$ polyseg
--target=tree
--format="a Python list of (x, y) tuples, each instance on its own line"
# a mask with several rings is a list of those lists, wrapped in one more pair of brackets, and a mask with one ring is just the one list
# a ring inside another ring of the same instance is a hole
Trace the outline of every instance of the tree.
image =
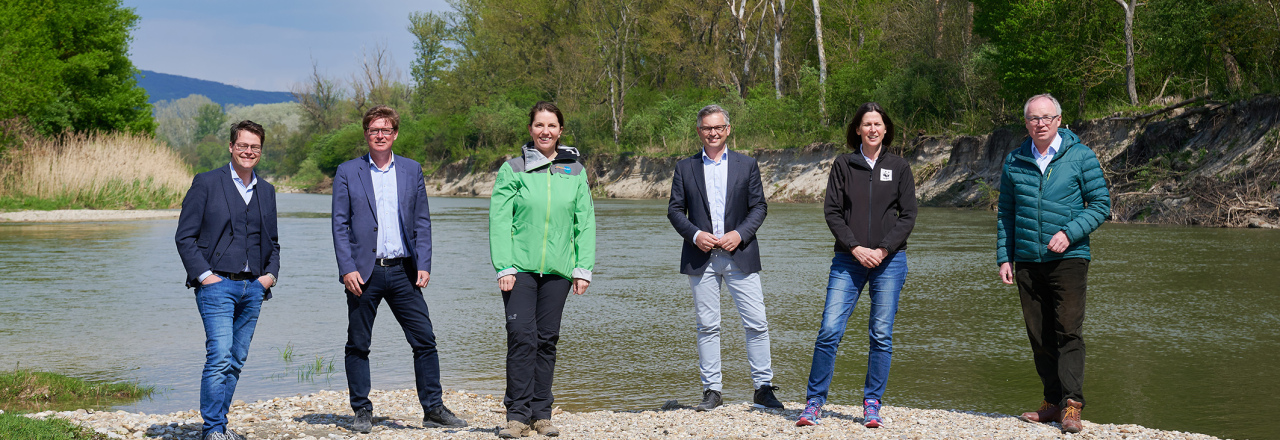
[(411, 76), (414, 82), (414, 98), (413, 105), (416, 113), (425, 113), (427, 101), (442, 71), (449, 69), (449, 52), (445, 44), (449, 37), (450, 27), (444, 15), (431, 12), (414, 12), (409, 15), (410, 24), (408, 28), (415, 38), (414, 48), (415, 58), (411, 65)]
[(216, 134), (223, 129), (227, 121), (227, 116), (222, 107), (215, 103), (209, 103), (201, 106), (198, 110), (195, 120), (196, 127), (195, 134), (195, 140), (200, 141), (205, 140), (206, 137)]
[(821, 95), (819, 100), (820, 112), (822, 119), (822, 123), (824, 127), (828, 125), (828, 116), (826, 108), (827, 61), (824, 47), (822, 31), (823, 25), (819, 0), (813, 0), (814, 22), (815, 34), (819, 64), (819, 86)]
[(131, 8), (122, 7), (120, 0), (8, 0), (0, 4), (0, 97), (0, 120), (24, 115), (38, 131), (48, 134), (66, 131), (121, 130), (136, 133), (154, 133), (155, 127), (145, 91), (137, 86), (134, 76), (137, 72), (127, 56), (130, 33), (136, 26), (138, 17)]
[(344, 100), (344, 93), (336, 81), (320, 74), (317, 63), (313, 60), (313, 71), (308, 83), (293, 85), (291, 92), (303, 110), (311, 130), (326, 132), (336, 129), (343, 124), (344, 118), (340, 108)]
[(1126, 51), (1126, 60), (1125, 67), (1127, 92), (1129, 99), (1131, 105), (1137, 105), (1138, 101), (1135, 82), (1134, 55), (1134, 44), (1133, 27), (1136, 7), (1143, 4), (1137, 2), (1137, 0), (1115, 0), (1124, 10), (1125, 14), (1124, 21), (1124, 36)]
[(787, 20), (787, 5), (786, 0), (774, 0), (769, 4), (774, 16), (773, 51), (773, 66), (775, 93), (775, 99), (782, 99), (781, 63), (782, 51), (782, 40)]

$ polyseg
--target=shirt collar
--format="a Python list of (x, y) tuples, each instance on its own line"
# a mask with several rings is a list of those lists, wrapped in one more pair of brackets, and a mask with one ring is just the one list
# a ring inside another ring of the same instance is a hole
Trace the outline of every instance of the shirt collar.
[(720, 156), (720, 161), (715, 161), (711, 159), (704, 148), (702, 151), (702, 158), (704, 164), (718, 164), (722, 163), (727, 159), (729, 152), (727, 145), (726, 147)]
[(1055, 155), (1061, 146), (1063, 140), (1060, 134), (1056, 134), (1054, 139), (1044, 154), (1041, 154), (1038, 148), (1033, 144), (1032, 146), (1033, 158), (1038, 159), (1043, 157)]
[[(395, 156), (396, 155), (392, 154), (387, 166), (387, 171), (393, 170), (395, 160)], [(381, 171), (373, 160), (371, 154), (367, 155), (368, 161), (372, 168)]]
[(233, 164), (229, 163), (228, 165), (233, 181), (238, 182), (242, 187), (243, 185), (246, 189), (250, 189), (254, 188), (257, 182), (256, 172), (251, 170), (251, 180), (246, 186), (245, 184), (236, 171)]

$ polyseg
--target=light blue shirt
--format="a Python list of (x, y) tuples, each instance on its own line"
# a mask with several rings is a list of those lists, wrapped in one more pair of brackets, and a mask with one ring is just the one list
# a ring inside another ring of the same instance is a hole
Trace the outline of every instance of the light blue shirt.
[(1055, 135), (1054, 139), (1044, 154), (1042, 155), (1037, 147), (1033, 143), (1032, 147), (1033, 157), (1042, 174), (1046, 171), (1047, 167), (1052, 160), (1062, 143), (1062, 139), (1060, 135)]
[(712, 223), (712, 234), (716, 237), (721, 237), (725, 234), (724, 225), (725, 210), (727, 195), (727, 187), (728, 149), (726, 148), (721, 154), (718, 161), (714, 161), (709, 157), (704, 148), (702, 158), (706, 190)]
[(407, 255), (400, 229), (397, 178), (393, 154), (385, 169), (379, 169), (373, 161), (371, 155), (369, 159), (371, 177), (376, 203), (378, 228), (376, 254), (376, 258), (401, 258)]

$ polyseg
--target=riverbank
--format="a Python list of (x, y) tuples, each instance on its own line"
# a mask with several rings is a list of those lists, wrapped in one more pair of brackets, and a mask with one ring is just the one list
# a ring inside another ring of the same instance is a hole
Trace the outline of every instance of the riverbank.
[[(1087, 439), (1215, 439), (1208, 435), (1151, 429), (1136, 425), (1096, 424), (1085, 420), (1083, 434), (1063, 435), (1056, 425), (1028, 423), (1009, 415), (950, 410), (929, 410), (890, 406), (881, 408), (887, 424), (872, 430), (859, 424), (862, 411), (860, 406), (826, 405), (821, 426), (795, 427), (794, 422), (804, 405), (791, 401), (781, 410), (754, 409), (748, 402), (731, 402), (711, 412), (693, 412), (692, 402), (655, 402), (652, 410), (619, 412), (601, 411), (574, 413), (555, 410), (552, 416), (564, 439), (774, 439), (901, 438), (991, 439), (1056, 438)], [(349, 429), (352, 418), (346, 391), (321, 391), (314, 394), (249, 402), (235, 401), (229, 415), (230, 427), (251, 439), (350, 439), (373, 440), (396, 439), (495, 439), (498, 427), (506, 419), (500, 397), (457, 391), (445, 391), (444, 403), (471, 425), (462, 429), (426, 429), (421, 426), (422, 412), (413, 389), (374, 392), (369, 395), (375, 406), (374, 431), (362, 435)], [(39, 419), (55, 417), (85, 426), (110, 438), (196, 439), (202, 422), (197, 410), (158, 415), (140, 413), (79, 411), (45, 412), (27, 415)]]
[(169, 219), (175, 219), (179, 217), (179, 210), (102, 210), (80, 209), (42, 211), (38, 210), (29, 210), (9, 212), (0, 212), (0, 223), (7, 222), (41, 223), (50, 222), (78, 222), (101, 221), (123, 221)]

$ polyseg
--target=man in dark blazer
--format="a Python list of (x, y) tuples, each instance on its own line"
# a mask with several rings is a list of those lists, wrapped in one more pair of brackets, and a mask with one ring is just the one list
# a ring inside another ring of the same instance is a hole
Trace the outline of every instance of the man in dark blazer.
[(680, 264), (681, 273), (688, 275), (693, 294), (697, 324), (697, 341), (704, 400), (694, 409), (701, 411), (711, 410), (723, 403), (720, 354), (720, 287), (722, 282), (727, 285), (741, 317), (745, 331), (747, 352), (755, 391), (753, 400), (758, 407), (783, 408), (774, 395), (768, 327), (759, 274), (761, 267), (756, 232), (766, 217), (767, 207), (757, 162), (753, 158), (728, 150), (726, 141), (731, 133), (728, 113), (719, 106), (711, 105), (699, 110), (697, 130), (704, 147), (703, 152), (677, 162), (670, 195), (668, 219), (684, 240)]
[(232, 157), (230, 165), (196, 175), (184, 199), (175, 236), (177, 249), (186, 270), (186, 286), (195, 288), (195, 296), (206, 334), (206, 361), (201, 375), (200, 408), (203, 417), (202, 438), (206, 440), (239, 440), (243, 437), (226, 428), (226, 415), (255, 330), (262, 302), (270, 297), (270, 288), (276, 283), (279, 266), (279, 252), (275, 190), (271, 184), (257, 177), (252, 168), (260, 161), (265, 134), (262, 126), (246, 119), (234, 125), (230, 131), (229, 151)]
[(443, 405), (437, 348), (429, 313), (422, 292), (429, 282), (431, 265), (431, 227), (428, 203), (421, 166), (418, 162), (392, 153), (392, 145), (398, 135), (399, 116), (391, 107), (375, 106), (365, 113), (363, 123), (369, 154), (343, 163), (337, 169), (333, 184), (332, 229), (340, 280), (344, 284), (348, 308), (348, 337), (345, 348), (345, 364), (351, 403), (355, 416), (352, 428), (363, 433), (371, 431), (373, 407), (368, 395), (370, 388), (369, 358), (372, 326), (380, 303), (385, 300), (402, 328), (413, 351), (417, 393), (425, 414), (423, 422), (424, 427), (462, 427), (468, 425)]

